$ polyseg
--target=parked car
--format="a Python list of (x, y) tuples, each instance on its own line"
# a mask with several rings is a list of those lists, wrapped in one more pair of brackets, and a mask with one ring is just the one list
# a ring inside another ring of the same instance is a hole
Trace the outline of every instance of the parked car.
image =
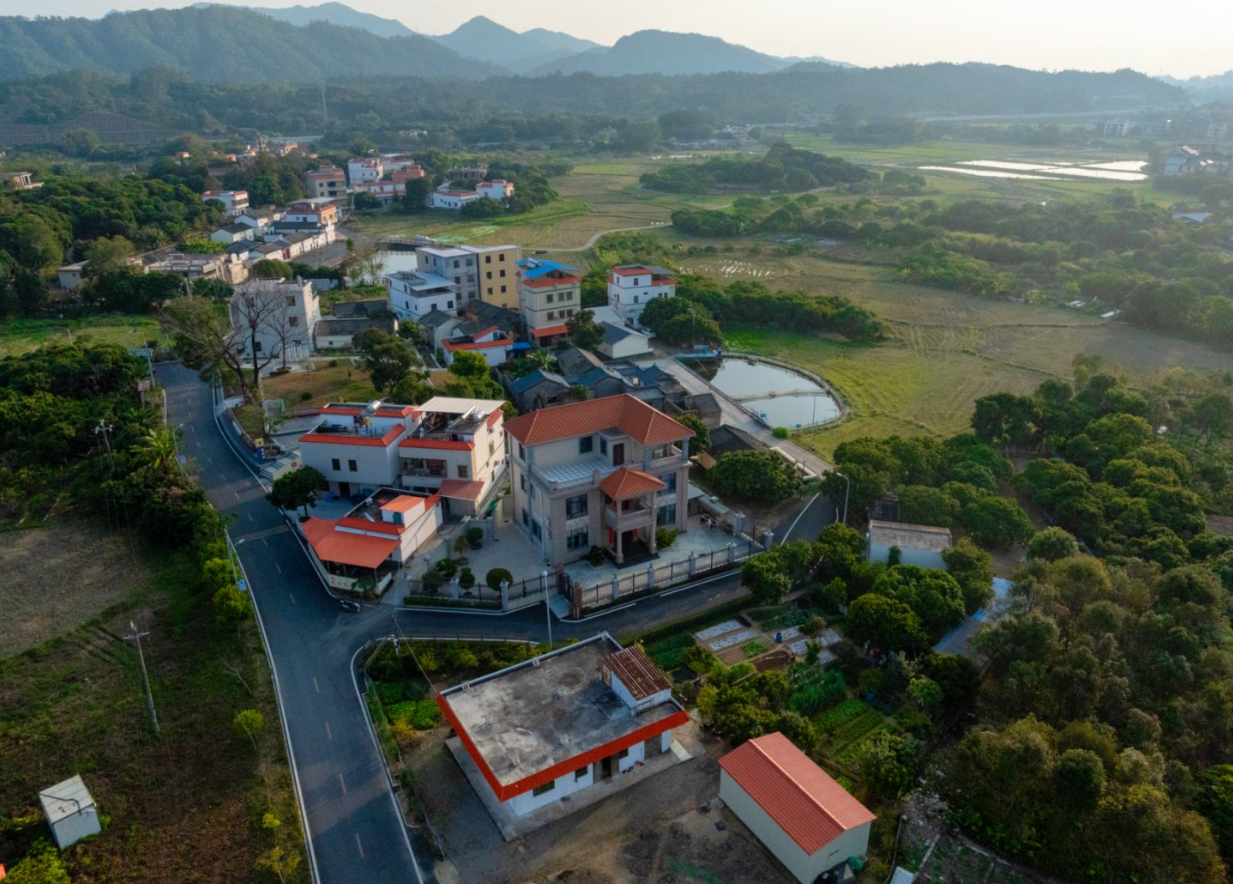
[(348, 612), (357, 613), (362, 610), (361, 605), (357, 602), (353, 600), (345, 598), (339, 598), (337, 601), (339, 607)]

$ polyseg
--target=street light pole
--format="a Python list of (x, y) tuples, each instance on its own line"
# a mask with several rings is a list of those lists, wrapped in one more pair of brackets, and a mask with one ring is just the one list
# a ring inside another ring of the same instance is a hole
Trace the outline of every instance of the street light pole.
[(541, 575), (544, 597), (549, 651), (553, 645), (551, 618), (551, 611), (548, 584), (548, 573), (545, 569)]
[(842, 517), (842, 521), (846, 526), (847, 520), (848, 506), (850, 494), (850, 485), (851, 485), (849, 477), (837, 471), (833, 471), (837, 475), (844, 479), (846, 483)]
[(153, 698), (141, 644), (141, 638), (148, 635), (149, 631), (139, 632), (135, 626), (134, 621), (130, 620), (131, 635), (124, 636), (125, 640), (134, 640), (138, 651), (143, 682), (147, 698), (147, 703), (155, 733), (159, 733), (159, 726)]

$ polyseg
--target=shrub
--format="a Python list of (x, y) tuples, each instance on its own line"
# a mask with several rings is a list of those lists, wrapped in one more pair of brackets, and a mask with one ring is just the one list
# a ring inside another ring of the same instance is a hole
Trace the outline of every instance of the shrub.
[(472, 549), (479, 549), (482, 543), (484, 534), (483, 529), (476, 527), (469, 527), (466, 532), (466, 540)]
[(802, 631), (808, 634), (813, 635), (818, 633), (825, 629), (827, 625), (826, 620), (820, 616), (813, 616), (801, 626)]
[(311, 391), (306, 390), (301, 392), (300, 397), (300, 401), (306, 401), (311, 400), (313, 395)]
[(776, 426), (772, 431), (772, 435), (778, 439), (785, 439), (789, 438), (790, 432), (787, 427)]
[(383, 705), (388, 705), (398, 703), (404, 699), (404, 689), (402, 683), (390, 682), (378, 682), (376, 686), (377, 696)]
[(391, 705), (386, 711), (391, 722), (405, 722), (420, 730), (425, 730), (436, 726), (441, 720), (441, 713), (436, 703), (430, 700), (420, 700), (418, 701), (407, 701)]
[(604, 557), (603, 550), (597, 546), (592, 546), (587, 555), (588, 562), (594, 567), (598, 567), (603, 563)]
[(469, 589), (476, 584), (476, 578), (470, 568), (463, 567), (459, 576), (459, 585), (465, 589)]
[(328, 361), (328, 367), (336, 367), (339, 365), (339, 361), (336, 357)]
[(657, 547), (662, 550), (671, 547), (675, 541), (679, 533), (677, 530), (669, 528), (659, 528), (656, 532), (656, 539)]
[(434, 567), (434, 571), (444, 580), (448, 580), (452, 579), (458, 569), (458, 565), (453, 559), (447, 558), (442, 558)]
[(500, 584), (504, 581), (513, 584), (513, 576), (511, 572), (504, 568), (495, 568), (488, 571), (485, 577), (485, 581), (486, 585), (495, 590), (499, 590)]

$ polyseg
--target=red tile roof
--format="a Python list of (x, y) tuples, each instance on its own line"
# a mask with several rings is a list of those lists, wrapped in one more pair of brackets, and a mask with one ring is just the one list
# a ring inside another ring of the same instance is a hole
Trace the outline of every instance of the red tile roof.
[(732, 780), (754, 800), (805, 853), (813, 855), (844, 832), (875, 819), (874, 815), (784, 736), (777, 732), (748, 741), (719, 760), (720, 765)]
[(399, 543), (396, 537), (379, 537), (336, 531), (337, 521), (328, 519), (313, 518), (302, 524), (303, 532), (320, 560), (366, 568), (376, 568), (390, 556)]
[(339, 527), (362, 531), (392, 535), (398, 535), (404, 530), (403, 526), (392, 523), (355, 517), (345, 516), (338, 519), (336, 523)]
[(425, 502), (423, 498), (410, 495), (400, 495), (381, 506), (380, 510), (387, 511), (404, 513), (421, 505)]
[(617, 429), (641, 444), (654, 444), (691, 438), (694, 434), (691, 430), (644, 402), (629, 394), (617, 395), (540, 409), (506, 422), (506, 432), (522, 443), (532, 445), (590, 434), (604, 430)]
[(484, 483), (477, 481), (469, 481), (457, 479), (447, 479), (442, 482), (438, 490), (440, 496), (455, 499), (477, 500), (484, 490)]
[(567, 325), (555, 325), (536, 329), (531, 329), (531, 334), (535, 337), (546, 337), (554, 335), (567, 333), (568, 329)]
[(651, 661), (640, 646), (634, 645), (608, 655), (604, 663), (620, 680), (636, 700), (642, 700), (671, 689), (671, 685), (663, 674)]
[(664, 489), (666, 485), (660, 479), (644, 472), (626, 467), (622, 467), (604, 479), (600, 484), (600, 489), (615, 501), (621, 501), (642, 495), (647, 493)]
[(393, 443), (406, 429), (402, 426), (395, 426), (386, 432), (383, 436), (355, 435), (344, 433), (309, 433), (299, 439), (300, 443), (337, 444), (376, 447), (386, 447)]

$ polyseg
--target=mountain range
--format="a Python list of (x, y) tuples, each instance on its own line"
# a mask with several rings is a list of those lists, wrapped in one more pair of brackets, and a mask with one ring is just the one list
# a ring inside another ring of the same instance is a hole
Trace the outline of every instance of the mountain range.
[(571, 57), (581, 53), (603, 49), (599, 44), (563, 33), (540, 28), (520, 33), (497, 23), (483, 16), (478, 16), (466, 22), (450, 33), (430, 38), (463, 56), (490, 62), (502, 66), (515, 73), (527, 73), (549, 61)]

